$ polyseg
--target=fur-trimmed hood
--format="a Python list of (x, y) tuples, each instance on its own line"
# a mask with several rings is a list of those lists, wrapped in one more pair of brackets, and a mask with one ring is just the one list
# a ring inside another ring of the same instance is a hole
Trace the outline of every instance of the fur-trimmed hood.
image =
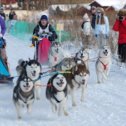
[(120, 11), (119, 9), (118, 16), (126, 16), (126, 9), (121, 9)]

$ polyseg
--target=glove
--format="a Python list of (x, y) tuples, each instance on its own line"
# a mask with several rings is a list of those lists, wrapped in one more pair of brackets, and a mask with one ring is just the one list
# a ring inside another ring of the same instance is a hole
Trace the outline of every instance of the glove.
[(37, 36), (33, 36), (32, 38), (32, 42), (33, 46), (35, 46), (35, 42), (38, 42), (38, 37)]
[(48, 37), (49, 41), (54, 41), (56, 39), (52, 36), (50, 36)]

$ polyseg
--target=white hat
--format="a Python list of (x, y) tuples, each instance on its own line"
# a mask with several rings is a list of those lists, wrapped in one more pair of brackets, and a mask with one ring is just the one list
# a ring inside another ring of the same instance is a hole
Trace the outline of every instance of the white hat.
[(85, 13), (83, 17), (83, 20), (86, 21), (90, 21), (90, 19), (87, 13)]

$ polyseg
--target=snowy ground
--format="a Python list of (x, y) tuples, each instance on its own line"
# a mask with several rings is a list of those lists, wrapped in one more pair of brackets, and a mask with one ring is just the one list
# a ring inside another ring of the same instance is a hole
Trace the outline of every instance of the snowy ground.
[[(107, 82), (103, 84), (96, 84), (96, 77), (94, 65), (94, 62), (90, 62), (90, 73), (91, 73), (88, 86), (87, 88), (87, 92), (85, 100), (85, 102), (81, 103), (80, 100), (80, 92), (78, 89), (77, 94), (77, 98), (78, 103), (77, 107), (72, 107), (71, 104), (71, 100), (69, 96), (68, 101), (68, 108), (69, 116), (67, 117), (61, 116), (63, 117), (59, 117), (55, 114), (51, 112), (51, 108), (49, 102), (46, 100), (45, 95), (45, 87), (42, 88), (42, 93), (41, 97), (42, 97), (40, 101), (36, 101), (33, 105), (33, 109), (31, 114), (27, 114), (25, 109), (22, 111), (23, 119), (21, 120), (17, 120), (16, 113), (12, 100), (12, 94), (13, 86), (1, 85), (0, 86), (0, 126), (126, 126), (126, 120), (125, 122), (126, 116), (126, 69), (122, 70), (115, 64), (112, 65), (112, 70), (111, 68), (110, 76)], [(7, 50), (10, 66), (10, 70), (12, 74), (13, 75), (11, 76), (16, 75), (15, 68), (17, 64), (18, 59), (21, 58), (27, 59), (28, 58), (32, 58), (33, 56), (34, 49), (29, 47), (30, 43), (19, 40), (14, 38), (10, 36), (6, 36), (8, 45)], [(42, 78), (42, 83), (46, 85), (48, 78)]]

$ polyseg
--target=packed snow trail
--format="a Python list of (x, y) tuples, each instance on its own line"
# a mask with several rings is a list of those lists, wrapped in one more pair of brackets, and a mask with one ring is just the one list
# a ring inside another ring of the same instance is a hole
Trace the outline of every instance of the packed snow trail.
[[(46, 100), (45, 95), (45, 87), (42, 87), (41, 101), (35, 101), (31, 114), (27, 114), (26, 110), (24, 108), (22, 111), (22, 117), (24, 117), (20, 120), (17, 119), (15, 108), (12, 101), (12, 95), (13, 87), (10, 85), (0, 85), (0, 126), (126, 126), (126, 120), (125, 122), (126, 116), (126, 69), (121, 70), (116, 64), (113, 64), (112, 67), (109, 78), (105, 83), (101, 84), (97, 84), (96, 81), (95, 65), (94, 62), (90, 62), (90, 77), (86, 93), (85, 101), (84, 102), (80, 102), (80, 91), (78, 90), (76, 95), (78, 99), (77, 100), (78, 102), (76, 107), (72, 107), (71, 104), (71, 99), (70, 95), (68, 98), (67, 109), (68, 107), (69, 116), (65, 117), (66, 116), (58, 117), (56, 113), (52, 113), (51, 108), (49, 101)], [(19, 59), (22, 58), (24, 59), (33, 58), (34, 50), (34, 49), (29, 47), (30, 43), (15, 38), (11, 36), (6, 36), (7, 42), (7, 50), (8, 58), (10, 66), (10, 69), (12, 76), (17, 74), (16, 73), (15, 68)], [(44, 77), (43, 79), (42, 77), (42, 84), (46, 84), (48, 80), (48, 77)], [(91, 55), (95, 55), (93, 51), (91, 51)]]

